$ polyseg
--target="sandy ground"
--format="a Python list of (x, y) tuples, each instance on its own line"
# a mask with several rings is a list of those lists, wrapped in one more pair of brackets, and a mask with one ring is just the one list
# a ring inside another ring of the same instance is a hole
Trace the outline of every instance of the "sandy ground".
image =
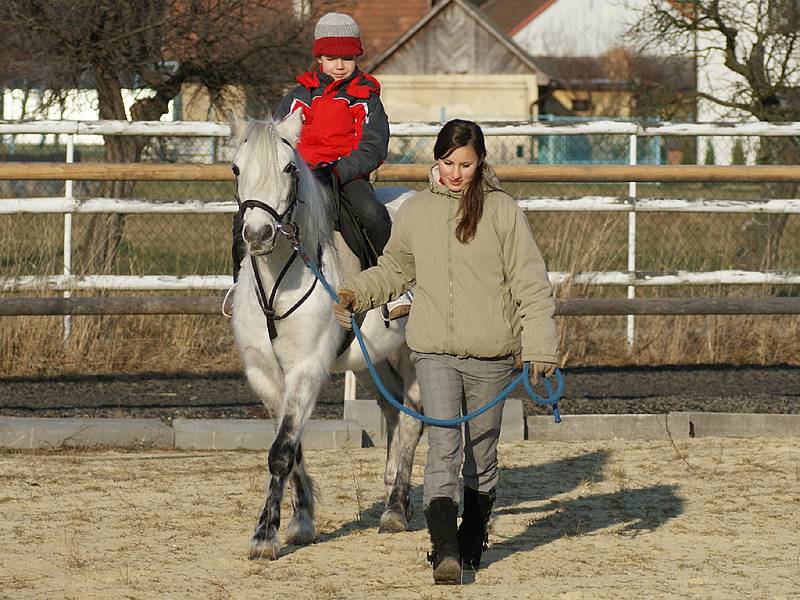
[[(668, 442), (520, 443), (502, 445), (501, 488), (484, 568), (459, 587), (433, 586), (425, 555), (428, 543), (420, 509), (421, 487), (414, 490), (415, 515), (411, 532), (385, 536), (375, 532), (380, 512), (382, 449), (307, 452), (307, 460), (323, 494), (318, 509), (319, 540), (308, 547), (286, 547), (277, 562), (247, 560), (248, 539), (263, 499), (265, 453), (110, 452), (0, 453), (0, 597), (5, 598), (485, 598), (800, 598), (800, 445), (796, 440), (736, 439), (693, 439), (672, 445)], [(413, 480), (420, 483), (425, 448), (419, 454)]]

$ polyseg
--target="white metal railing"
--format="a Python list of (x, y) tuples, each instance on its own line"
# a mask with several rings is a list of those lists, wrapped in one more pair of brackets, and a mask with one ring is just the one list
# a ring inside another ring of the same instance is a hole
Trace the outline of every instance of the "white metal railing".
[[(645, 136), (760, 136), (767, 137), (800, 135), (800, 122), (774, 123), (761, 122), (739, 123), (640, 123), (598, 120), (590, 122), (564, 124), (548, 122), (481, 126), (484, 134), (490, 136), (588, 135), (607, 134)], [(159, 121), (89, 121), (34, 120), (21, 122), (0, 121), (0, 135), (37, 134), (184, 136), (189, 137), (227, 137), (231, 135), (230, 124), (223, 122), (184, 121), (165, 122)], [(421, 123), (390, 123), (390, 135), (403, 137), (436, 136), (441, 128), (441, 124)]]

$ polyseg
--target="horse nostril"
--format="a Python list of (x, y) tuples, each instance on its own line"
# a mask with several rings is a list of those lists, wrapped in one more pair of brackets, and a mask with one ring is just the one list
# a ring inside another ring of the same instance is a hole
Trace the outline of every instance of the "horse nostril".
[(259, 229), (245, 226), (243, 230), (243, 236), (246, 241), (251, 242), (260, 240), (269, 241), (275, 236), (275, 228), (271, 225), (265, 225)]

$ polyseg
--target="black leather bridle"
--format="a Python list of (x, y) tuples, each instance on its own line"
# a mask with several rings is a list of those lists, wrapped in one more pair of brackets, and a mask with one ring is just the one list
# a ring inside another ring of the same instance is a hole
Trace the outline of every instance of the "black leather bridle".
[[(291, 183), (288, 199), (288, 205), (283, 213), (279, 213), (271, 206), (264, 202), (254, 199), (248, 199), (241, 201), (238, 194), (238, 185), (239, 169), (235, 164), (232, 169), (236, 179), (236, 199), (242, 220), (247, 209), (252, 208), (264, 210), (274, 218), (278, 225), (277, 233), (281, 233), (292, 244), (293, 252), (279, 274), (269, 295), (266, 294), (255, 256), (250, 255), (251, 263), (255, 277), (257, 299), (266, 319), (270, 340), (274, 340), (277, 336), (275, 321), (286, 318), (304, 303), (314, 290), (318, 281), (315, 276), (311, 286), (305, 294), (290, 308), (282, 314), (277, 314), (274, 308), (274, 301), (281, 283), (298, 255), (300, 230), (294, 220), (294, 212), (298, 204), (302, 204), (303, 200), (299, 196), (299, 170), (294, 160), (290, 161), (282, 171), (291, 175)], [(317, 255), (317, 264), (321, 266), (322, 247), (318, 244)], [(290, 143), (285, 138), (280, 139), (294, 151)]]

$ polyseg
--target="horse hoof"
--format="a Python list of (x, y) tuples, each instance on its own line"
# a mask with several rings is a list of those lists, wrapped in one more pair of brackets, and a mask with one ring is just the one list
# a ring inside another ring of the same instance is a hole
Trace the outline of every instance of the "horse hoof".
[(388, 510), (381, 515), (380, 522), (379, 533), (396, 533), (408, 531), (408, 522), (402, 513), (396, 511)]
[(298, 545), (307, 545), (313, 543), (316, 539), (316, 529), (313, 522), (307, 518), (297, 518), (293, 517), (287, 525), (285, 532), (285, 538), (287, 543)]
[(281, 546), (279, 539), (275, 538), (270, 540), (262, 539), (258, 539), (254, 536), (250, 542), (249, 558), (252, 560), (264, 559), (275, 560), (278, 558), (280, 552)]

